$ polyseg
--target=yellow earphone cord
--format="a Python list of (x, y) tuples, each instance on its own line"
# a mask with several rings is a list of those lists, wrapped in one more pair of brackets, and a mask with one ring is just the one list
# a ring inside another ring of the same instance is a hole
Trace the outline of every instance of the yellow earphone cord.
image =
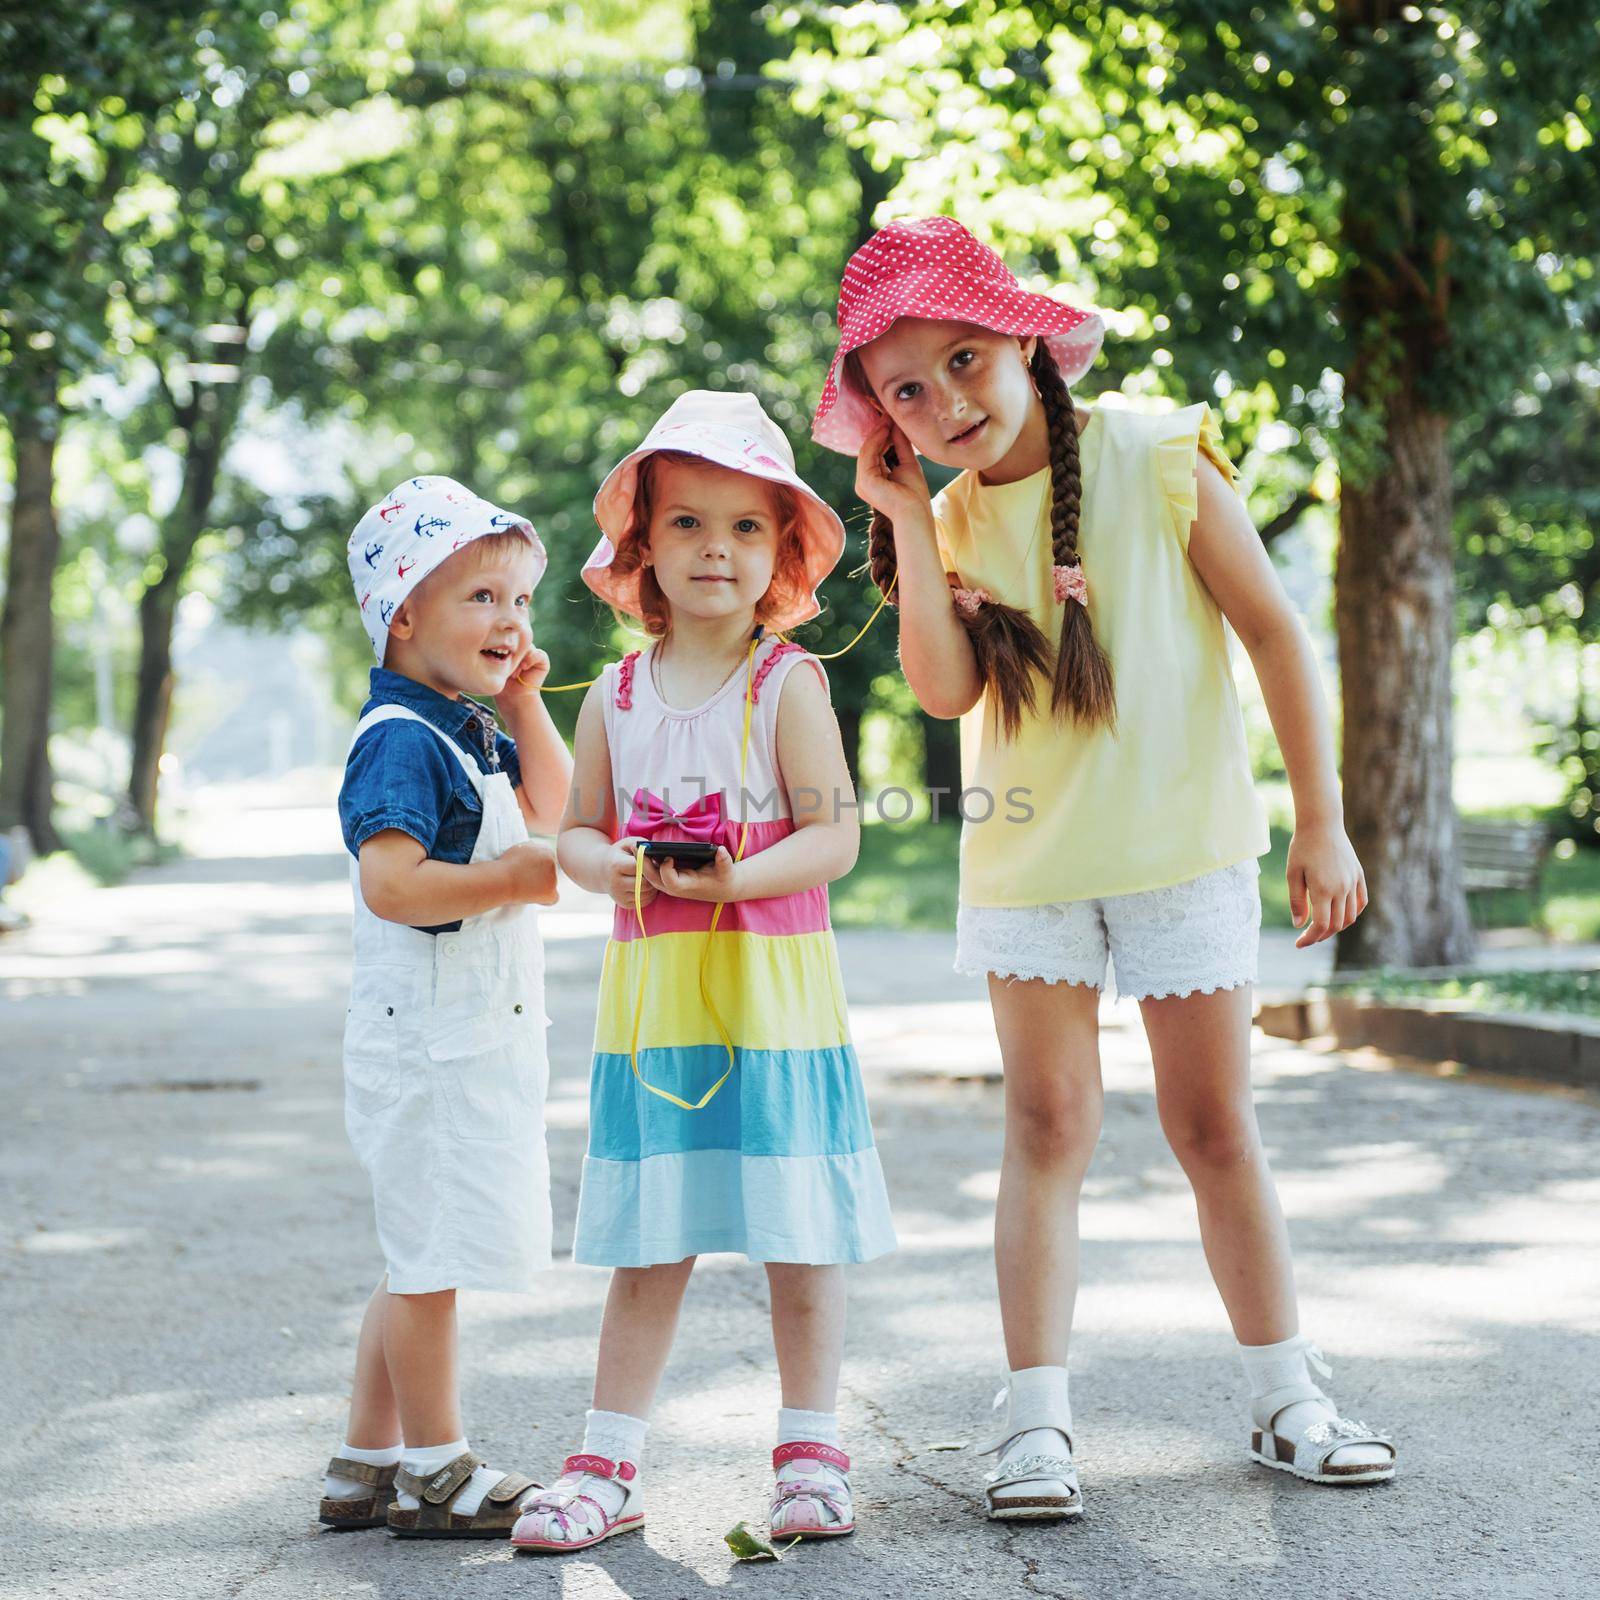
[[(839, 650), (823, 654), (813, 653), (818, 660), (833, 660), (845, 654), (857, 644), (876, 621), (892, 595), (897, 584), (897, 576), (891, 580), (889, 588), (883, 595), (871, 616), (850, 642)], [(584, 680), (586, 681), (553, 686), (547, 685), (541, 688), (541, 693), (555, 693), (586, 689), (592, 686), (598, 679)], [(773, 635), (780, 638), (784, 635)]]
[[(643, 1007), (648, 983), (650, 944), (642, 913), (642, 868), (646, 841), (639, 840), (635, 852), (634, 910), (643, 950), (643, 957), (630, 1039), (630, 1066), (635, 1077), (646, 1090), (690, 1112), (703, 1109), (729, 1078), (737, 1062), (731, 1037), (709, 993), (707, 970), (715, 933), (725, 902), (717, 901), (702, 950), (699, 974), (701, 1000), (712, 1019), (728, 1056), (728, 1064), (721, 1076), (697, 1102), (692, 1103), (651, 1083), (642, 1076), (637, 1059)], [(758, 630), (749, 647), (739, 776), (741, 797), (744, 791), (754, 699), (753, 694), (754, 659), (764, 633)], [(749, 820), (742, 821), (734, 862), (741, 860), (747, 843)]]
[[(639, 840), (635, 852), (634, 910), (642, 948), (642, 963), (630, 1039), (630, 1067), (636, 1079), (646, 1090), (689, 1112), (703, 1109), (728, 1080), (736, 1064), (735, 1050), (730, 1035), (710, 995), (707, 971), (715, 934), (725, 902), (716, 903), (702, 951), (699, 974), (701, 1000), (712, 1019), (728, 1057), (728, 1064), (720, 1077), (697, 1102), (691, 1102), (644, 1079), (638, 1063), (638, 1045), (649, 973), (650, 941), (643, 918), (642, 890), (645, 841)], [(749, 646), (739, 778), (742, 798), (745, 785), (754, 700), (753, 682), (755, 654), (766, 633), (758, 629)], [(849, 643), (840, 650), (815, 657), (820, 660), (834, 660), (855, 646), (878, 618), (894, 590), (896, 579), (882, 596), (872, 615)], [(742, 821), (734, 862), (742, 860), (748, 837), (749, 819)], [(588, 688), (598, 679), (587, 682), (545, 687), (542, 692), (549, 693)]]

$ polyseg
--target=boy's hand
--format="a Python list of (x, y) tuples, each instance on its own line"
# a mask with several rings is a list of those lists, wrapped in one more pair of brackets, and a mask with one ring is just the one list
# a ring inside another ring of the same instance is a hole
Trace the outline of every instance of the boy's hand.
[(549, 674), (552, 665), (548, 654), (529, 642), (513, 669), (502, 691), (494, 697), (497, 709), (504, 719), (510, 709), (531, 702), (537, 702), (543, 685)]
[(1304, 949), (1350, 927), (1368, 904), (1368, 892), (1364, 873), (1343, 828), (1336, 825), (1297, 826), (1288, 851), (1287, 877), (1293, 926), (1306, 925), (1295, 945)]
[(708, 902), (728, 901), (734, 898), (737, 870), (731, 855), (725, 847), (719, 845), (713, 862), (698, 868), (683, 867), (670, 860), (663, 860), (655, 865), (664, 891), (678, 898)]
[(538, 839), (512, 844), (498, 859), (509, 875), (508, 903), (556, 904), (558, 897), (555, 849), (549, 844)]
[[(626, 910), (633, 910), (635, 903), (636, 849), (640, 841), (634, 838), (624, 838), (617, 841), (606, 872), (605, 891), (615, 902)], [(641, 863), (644, 869), (639, 886), (639, 901), (641, 906), (650, 904), (660, 891), (648, 864)]]

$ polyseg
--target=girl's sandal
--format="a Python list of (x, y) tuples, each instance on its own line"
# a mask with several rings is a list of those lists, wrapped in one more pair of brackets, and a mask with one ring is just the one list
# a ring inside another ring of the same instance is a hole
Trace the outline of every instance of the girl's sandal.
[(342, 1530), (365, 1529), (384, 1526), (388, 1508), (395, 1498), (396, 1465), (376, 1466), (335, 1457), (327, 1464), (326, 1475), (369, 1485), (373, 1492), (366, 1497), (349, 1499), (322, 1497), (320, 1504), (318, 1522), (331, 1528)]
[[(1056, 1520), (1074, 1518), (1082, 1515), (1083, 1503), (1072, 1451), (1071, 1437), (1067, 1436), (1067, 1454), (1033, 1454), (1001, 1461), (984, 1479), (984, 1490), (989, 1520)], [(1049, 1493), (1001, 1495), (996, 1491), (1029, 1484), (1062, 1485), (1068, 1492), (1064, 1495)]]
[[(994, 1399), (994, 1412), (1003, 1419), (979, 1454), (997, 1454), (997, 1465), (983, 1480), (987, 1514), (989, 1520), (1065, 1520), (1081, 1516), (1084, 1504), (1073, 1456), (1072, 1422), (1063, 1376), (1061, 1393), (1055, 1402), (1014, 1403), (1008, 1379)], [(1021, 1434), (1040, 1428), (1054, 1429), (1065, 1440), (1065, 1453), (1032, 1453), (1008, 1458), (1005, 1452)], [(997, 1491), (1037, 1484), (1033, 1493), (1002, 1494)]]
[[(644, 1511), (629, 1512), (637, 1470), (635, 1463), (582, 1453), (566, 1458), (560, 1479), (528, 1502), (512, 1531), (511, 1542), (516, 1549), (539, 1553), (566, 1553), (585, 1549), (615, 1535), (643, 1527)], [(609, 1515), (601, 1503), (584, 1491), (591, 1479), (606, 1479), (623, 1488), (625, 1498), (616, 1516)]]
[[(1296, 1440), (1279, 1435), (1270, 1426), (1252, 1430), (1250, 1456), (1257, 1462), (1311, 1482), (1338, 1485), (1356, 1485), (1387, 1481), (1394, 1476), (1398, 1451), (1391, 1439), (1360, 1421), (1337, 1417), (1312, 1424)], [(1342, 1448), (1355, 1445), (1377, 1445), (1389, 1450), (1387, 1463), (1335, 1463), (1328, 1460)], [(1274, 1406), (1272, 1421), (1277, 1417), (1290, 1401)]]
[(453, 1502), (484, 1461), (468, 1450), (432, 1475), (422, 1479), (400, 1468), (395, 1475), (395, 1488), (417, 1498), (420, 1503), (415, 1509), (392, 1504), (387, 1511), (387, 1528), (392, 1537), (427, 1539), (464, 1538), (506, 1538), (519, 1515), (519, 1500), (529, 1490), (543, 1487), (529, 1477), (506, 1473), (486, 1494), (477, 1511), (469, 1515), (454, 1512)]
[[(1307, 1378), (1282, 1385), (1255, 1400), (1252, 1406), (1254, 1420), (1249, 1453), (1255, 1462), (1318, 1484), (1355, 1485), (1386, 1481), (1394, 1476), (1398, 1451), (1392, 1440), (1362, 1422), (1337, 1416), (1313, 1423), (1294, 1439), (1277, 1433), (1274, 1426), (1287, 1407), (1308, 1400), (1332, 1406), (1328, 1396)], [(1334, 1463), (1328, 1459), (1345, 1447), (1362, 1445), (1378, 1446), (1388, 1451), (1387, 1462)], [(1318, 1349), (1307, 1344), (1306, 1364), (1326, 1379), (1333, 1373)]]
[(821, 1539), (851, 1535), (856, 1529), (849, 1477), (850, 1459), (841, 1449), (819, 1442), (790, 1442), (776, 1447), (771, 1458), (777, 1479), (768, 1517), (772, 1538)]

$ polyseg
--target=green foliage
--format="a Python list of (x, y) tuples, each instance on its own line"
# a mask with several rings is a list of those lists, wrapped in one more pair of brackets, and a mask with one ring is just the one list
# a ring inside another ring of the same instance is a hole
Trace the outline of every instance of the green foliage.
[(1296, 8), (1194, 0), (1147, 9), (1055, 1), (1021, 6), (981, 0), (972, 4), (802, 8), (808, 27), (795, 60), (801, 102), (826, 112), (843, 137), (905, 170), (891, 205), (896, 214), (951, 210), (1013, 259), (1110, 307), (1113, 331), (1104, 360), (1108, 382), (1219, 397), (1237, 441), (1275, 416), (1293, 427), (1310, 455), (1325, 452), (1346, 396), (1364, 409), (1339, 439), (1347, 470), (1365, 477), (1381, 454), (1384, 393), (1403, 364), (1431, 406), (1451, 416), (1500, 400), (1525, 371), (1532, 333), (1565, 326), (1594, 301), (1600, 177), (1592, 141), (1592, 72), (1600, 22), (1584, 1), (1415, 7), (1317, 0)]
[[(326, 118), (283, 127), (257, 169), (264, 203), (292, 208), (302, 234), (321, 243), (316, 269), (301, 273), (260, 356), (265, 378), (303, 414), (356, 420), (365, 446), (343, 496), (256, 502), (238, 485), (230, 501), (228, 601), (239, 617), (309, 618), (329, 629), (355, 632), (343, 543), (360, 510), (403, 474), (443, 470), (533, 517), (554, 558), (535, 603), (535, 628), (561, 679), (587, 677), (620, 646), (617, 629), (577, 578), (595, 535), (590, 506), (598, 481), (678, 392), (695, 386), (752, 388), (796, 444), (802, 470), (834, 501), (848, 506), (851, 465), (805, 441), (813, 390), (831, 342), (831, 304), (838, 273), (863, 224), (849, 153), (760, 74), (782, 44), (736, 5), (704, 5), (548, 15), (535, 31), (515, 25), (514, 8), (480, 7), (477, 27), (457, 26), (421, 50), (364, 47), (365, 99), (337, 121), (346, 136), (331, 141)], [(819, 650), (843, 645), (871, 612), (867, 587), (840, 573), (829, 587), (827, 615), (804, 636)], [(865, 701), (870, 680), (894, 661), (887, 627), (837, 664), (838, 692)], [(618, 58), (662, 63), (620, 71)]]
[(1332, 986), (1334, 993), (1354, 992), (1380, 1000), (1417, 1000), (1450, 1002), (1466, 1010), (1489, 1012), (1542, 1012), (1600, 1016), (1600, 971), (1535, 970), (1431, 979), (1408, 978), (1402, 974), (1379, 973)]
[(1544, 711), (1545, 749), (1563, 773), (1567, 797), (1564, 830), (1586, 846), (1600, 846), (1600, 691), (1590, 657), (1600, 638), (1600, 551), (1595, 543), (1600, 511), (1600, 355), (1590, 335), (1547, 342), (1529, 379), (1505, 404), (1470, 419), (1460, 430), (1460, 481), (1456, 520), (1464, 627), (1487, 627), (1571, 651), (1578, 663), (1576, 693), (1559, 699), (1553, 681)]

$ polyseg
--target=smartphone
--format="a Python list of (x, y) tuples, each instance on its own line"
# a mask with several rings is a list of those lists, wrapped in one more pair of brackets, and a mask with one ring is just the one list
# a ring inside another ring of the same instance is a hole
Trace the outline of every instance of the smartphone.
[(646, 859), (655, 861), (670, 860), (679, 866), (698, 867), (709, 865), (716, 859), (717, 846), (708, 842), (692, 841), (647, 841), (644, 847)]

